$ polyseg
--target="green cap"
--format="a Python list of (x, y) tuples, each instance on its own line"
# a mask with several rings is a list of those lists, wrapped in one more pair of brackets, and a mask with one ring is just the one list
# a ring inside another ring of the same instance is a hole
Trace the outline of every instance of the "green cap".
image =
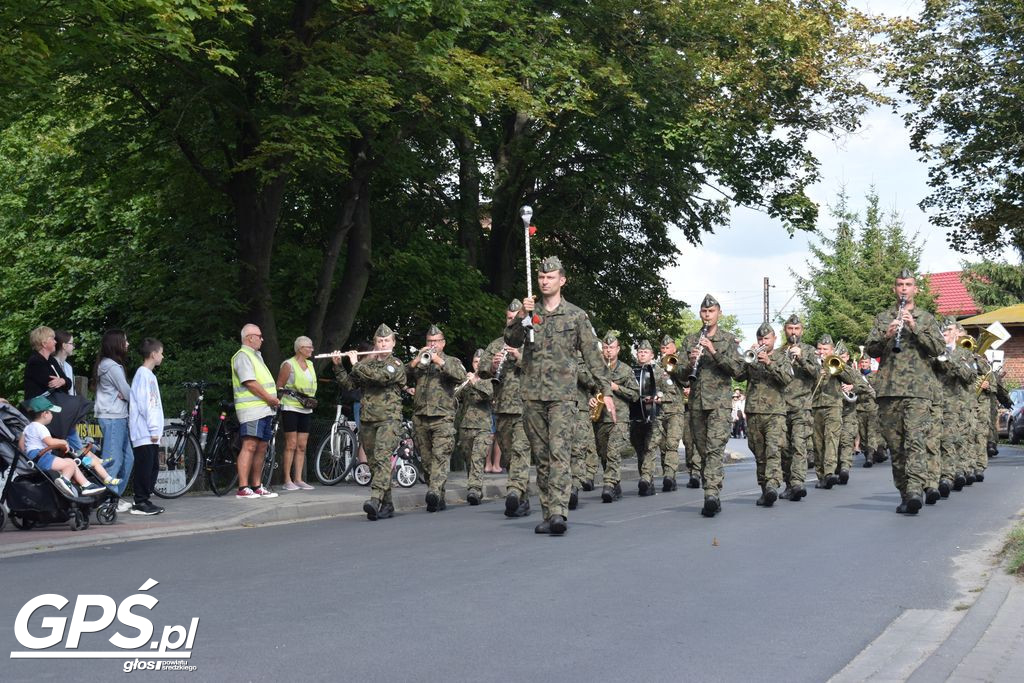
[(615, 344), (618, 340), (616, 335), (612, 332), (609, 332), (602, 338), (602, 342), (607, 345)]
[(916, 276), (907, 268), (902, 268), (895, 279), (908, 279), (912, 278), (916, 279)]
[(431, 324), (426, 332), (426, 336), (436, 336), (440, 335), (443, 336), (443, 332), (438, 328), (436, 324)]
[(637, 350), (651, 351), (654, 352), (650, 341), (645, 339), (640, 341), (637, 347)]
[(395, 335), (394, 331), (385, 324), (381, 323), (375, 332), (375, 337), (382, 338)]
[(768, 322), (764, 322), (758, 327), (756, 331), (756, 335), (758, 338), (762, 338), (768, 335), (775, 333), (774, 329)]
[(507, 312), (516, 312), (520, 310), (523, 306), (522, 302), (518, 299), (513, 299), (509, 304), (507, 308)]
[(701, 303), (701, 308), (707, 308), (720, 307), (719, 303), (716, 298), (709, 293), (706, 294)]
[(564, 268), (560, 260), (557, 256), (548, 256), (541, 260), (539, 268), (540, 272), (546, 273), (556, 271), (563, 271)]
[(61, 408), (52, 403), (47, 397), (41, 395), (30, 400), (27, 405), (29, 410), (35, 413), (41, 413), (45, 411), (50, 411), (56, 413), (61, 412)]
[(943, 319), (942, 328), (943, 330), (956, 327), (958, 323), (954, 316), (948, 316)]
[(832, 337), (827, 333), (822, 335), (819, 339), (817, 343), (820, 345), (833, 345), (834, 343)]
[(676, 343), (674, 338), (671, 336), (666, 334), (661, 341), (661, 346), (665, 346), (671, 343), (674, 344)]
[(835, 346), (834, 350), (834, 354), (838, 356), (845, 354), (849, 354), (849, 351), (844, 341), (840, 340)]
[(785, 322), (786, 325), (802, 325), (802, 322), (798, 314), (793, 313), (787, 318)]

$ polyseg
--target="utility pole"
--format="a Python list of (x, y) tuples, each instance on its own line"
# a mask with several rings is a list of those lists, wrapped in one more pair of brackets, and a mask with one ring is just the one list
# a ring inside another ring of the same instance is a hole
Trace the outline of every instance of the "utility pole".
[(765, 324), (769, 322), (769, 278), (764, 276), (763, 285), (763, 316)]

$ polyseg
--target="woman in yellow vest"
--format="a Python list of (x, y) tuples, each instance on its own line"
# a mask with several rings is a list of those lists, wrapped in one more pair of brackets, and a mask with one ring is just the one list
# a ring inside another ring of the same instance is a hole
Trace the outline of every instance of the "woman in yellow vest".
[[(282, 410), (281, 415), (281, 428), (284, 434), (285, 442), (283, 459), (284, 483), (282, 488), (286, 491), (309, 490), (315, 488), (303, 481), (303, 474), (307, 444), (310, 427), (312, 409), (303, 407), (296, 397), (286, 394), (280, 394)], [(313, 353), (313, 345), (311, 339), (305, 336), (299, 336), (294, 343), (295, 355), (283, 362), (277, 378), (277, 387), (295, 391), (310, 397), (315, 396), (317, 389), (317, 380), (315, 371), (310, 359)]]

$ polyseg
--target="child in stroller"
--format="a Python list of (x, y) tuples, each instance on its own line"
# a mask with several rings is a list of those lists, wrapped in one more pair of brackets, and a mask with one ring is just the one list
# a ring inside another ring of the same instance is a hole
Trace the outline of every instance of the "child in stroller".
[(88, 481), (73, 459), (53, 455), (54, 450), (69, 451), (69, 446), (66, 440), (53, 438), (45, 426), (52, 421), (54, 412), (60, 412), (61, 408), (55, 405), (45, 396), (38, 396), (29, 401), (27, 406), (32, 422), (25, 429), (22, 435), (20, 446), (30, 460), (34, 461), (38, 469), (58, 472), (61, 476), (54, 480), (55, 485), (67, 496), (75, 497), (80, 494), (72, 485), (72, 481), (79, 486), (81, 495), (91, 496), (100, 495), (106, 492), (104, 486), (113, 487), (120, 483), (120, 479), (111, 478), (97, 459), (90, 456), (83, 457), (81, 463), (93, 470), (103, 482), (104, 487)]

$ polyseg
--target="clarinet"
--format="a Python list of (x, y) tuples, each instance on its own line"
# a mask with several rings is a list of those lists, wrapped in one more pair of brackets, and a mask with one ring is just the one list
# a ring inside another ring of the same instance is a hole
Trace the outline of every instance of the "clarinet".
[(494, 378), (496, 382), (500, 382), (502, 378), (503, 369), (508, 355), (508, 348), (504, 347), (501, 353), (501, 357), (494, 374)]
[(900, 353), (902, 350), (901, 341), (901, 337), (904, 326), (903, 315), (906, 303), (906, 298), (901, 295), (899, 302), (899, 307), (896, 316), (898, 321), (898, 325), (895, 336), (892, 349), (893, 353)]
[(700, 361), (704, 352), (704, 347), (699, 344), (707, 335), (708, 326), (705, 324), (701, 329), (697, 342), (697, 348), (698, 354), (694, 362), (693, 369), (687, 379), (692, 382), (697, 379)]

